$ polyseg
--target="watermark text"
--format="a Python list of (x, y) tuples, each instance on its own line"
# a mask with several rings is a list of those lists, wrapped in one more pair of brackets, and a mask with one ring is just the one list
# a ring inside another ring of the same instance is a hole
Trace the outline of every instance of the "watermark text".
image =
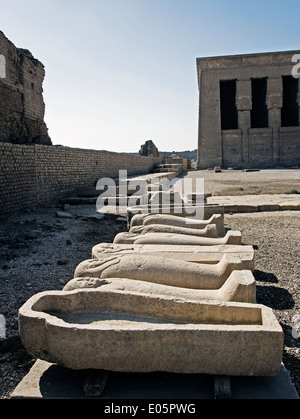
[[(98, 212), (102, 212), (105, 207), (110, 207), (110, 210), (118, 212), (118, 208), (129, 208), (132, 214), (144, 213), (159, 214), (157, 213), (179, 215), (184, 217), (187, 225), (190, 219), (204, 220), (204, 178), (174, 178), (170, 180), (167, 178), (153, 179), (150, 185), (144, 177), (128, 178), (126, 170), (120, 170), (118, 181), (111, 178), (101, 178), (97, 183), (96, 188), (99, 192), (96, 207)], [(192, 192), (197, 190), (197, 194)]]
[(291, 320), (292, 320), (293, 327), (292, 328), (292, 336), (294, 339), (298, 339), (300, 336), (300, 314), (297, 314), (293, 316)]
[(6, 78), (6, 60), (4, 55), (0, 54), (0, 80), (2, 77), (2, 79)]
[(5, 315), (0, 314), (0, 339), (6, 339), (6, 320), (4, 316)]
[(295, 78), (299, 78), (300, 76), (300, 54), (294, 54), (292, 58), (292, 63), (297, 63), (293, 66), (292, 71), (292, 76)]

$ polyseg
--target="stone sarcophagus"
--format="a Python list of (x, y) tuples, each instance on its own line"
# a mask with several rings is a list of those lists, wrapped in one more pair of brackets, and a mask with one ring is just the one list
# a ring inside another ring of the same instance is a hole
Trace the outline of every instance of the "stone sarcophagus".
[(241, 243), (241, 233), (238, 231), (228, 231), (224, 237), (210, 238), (212, 237), (204, 237), (192, 235), (171, 233), (152, 233), (142, 234), (132, 233), (128, 232), (120, 233), (115, 236), (114, 243), (127, 244), (131, 243), (134, 244), (162, 244), (169, 245), (167, 244), (178, 245), (193, 245), (198, 246), (221, 245), (229, 244), (240, 245)]
[(233, 270), (240, 270), (242, 266), (240, 258), (229, 255), (224, 255), (220, 262), (216, 264), (200, 264), (182, 261), (173, 260), (159, 256), (154, 256), (150, 257), (145, 255), (124, 254), (122, 255), (107, 255), (97, 259), (89, 259), (80, 263), (76, 268), (74, 274), (74, 278), (83, 277), (95, 277), (100, 279), (113, 278), (125, 278), (185, 288), (198, 289), (219, 289), (225, 282)]
[(101, 369), (114, 371), (137, 372), (164, 371), (180, 373), (196, 373), (247, 376), (271, 376), (277, 374), (281, 365), (283, 341), (283, 332), (271, 309), (257, 304), (189, 300), (170, 296), (145, 294), (134, 291), (116, 290), (102, 290), (101, 288), (70, 291), (50, 291), (35, 295), (21, 307), (19, 315), (21, 338), (26, 349), (34, 356), (73, 369)]
[(200, 220), (188, 219), (179, 216), (167, 214), (137, 214), (132, 217), (130, 224), (130, 230), (135, 227), (148, 226), (152, 225), (159, 226), (173, 226), (171, 227), (199, 230), (206, 228), (209, 225), (215, 225), (217, 232), (217, 237), (223, 236), (225, 231), (224, 230), (224, 222), (222, 214), (215, 214), (211, 216), (208, 220)]
[(116, 290), (133, 291), (145, 294), (170, 296), (195, 300), (205, 300), (241, 302), (252, 303), (256, 303), (256, 282), (251, 272), (247, 270), (234, 270), (228, 277), (222, 286), (216, 289), (198, 288), (184, 288), (177, 286), (125, 278), (107, 278), (103, 279), (95, 277), (76, 277), (67, 283), (63, 290), (66, 291), (72, 291), (78, 289), (89, 289), (96, 288)]
[(190, 262), (216, 264), (227, 254), (239, 257), (241, 261), (243, 269), (254, 271), (254, 258), (255, 254), (253, 246), (243, 245), (198, 246), (170, 245), (133, 244), (123, 244), (99, 243), (92, 248), (92, 258), (98, 259), (106, 255), (137, 254), (152, 256), (162, 256), (166, 258)]

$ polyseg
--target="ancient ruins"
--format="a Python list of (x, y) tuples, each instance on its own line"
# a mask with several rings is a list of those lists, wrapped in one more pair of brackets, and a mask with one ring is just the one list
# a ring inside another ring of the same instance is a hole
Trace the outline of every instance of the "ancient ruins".
[(45, 76), (44, 65), (32, 55), (30, 51), (18, 48), (0, 31), (0, 167), (4, 169), (0, 171), (0, 217), (25, 209), (50, 204), (69, 194), (74, 196), (80, 188), (85, 187), (95, 188), (95, 183), (102, 177), (117, 177), (120, 170), (127, 170), (129, 175), (148, 173), (162, 162), (156, 151), (152, 156), (116, 153), (103, 150), (92, 150), (53, 145), (48, 133), (48, 129), (44, 120), (45, 114), (45, 105), (43, 95), (43, 83)]
[[(111, 243), (101, 242), (92, 247), (90, 259), (82, 261), (70, 275), (70, 280), (59, 289), (35, 294), (20, 307), (18, 315), (20, 339), (26, 350), (37, 360), (32, 368), (36, 380), (41, 379), (41, 372), (54, 365), (71, 373), (82, 371), (94, 374), (102, 385), (85, 391), (85, 395), (101, 396), (108, 376), (111, 372), (142, 373), (161, 372), (211, 376), (224, 389), (232, 377), (278, 377), (282, 369), (284, 337), (283, 331), (272, 309), (257, 302), (256, 283), (253, 273), (255, 256), (253, 246), (243, 244), (241, 231), (227, 229), (224, 223), (224, 205), (206, 203), (208, 195), (199, 190), (186, 194), (164, 189), (158, 180), (169, 181), (192, 167), (187, 159), (176, 157), (161, 159), (157, 148), (150, 139), (141, 148), (139, 155), (111, 153), (106, 151), (73, 149), (52, 146), (44, 118), (45, 109), (42, 86), (45, 75), (44, 67), (29, 51), (17, 48), (0, 31), (0, 162), (7, 170), (0, 172), (1, 215), (59, 201), (63, 207), (86, 203), (96, 205), (97, 211), (127, 219), (127, 231), (116, 234)], [(257, 167), (290, 166), (299, 162), (299, 81), (291, 75), (291, 58), (295, 52), (291, 52), (197, 59), (200, 98), (198, 168), (215, 167), (218, 172), (224, 167)], [(100, 193), (98, 180), (109, 177), (114, 182), (118, 174), (126, 169), (128, 178), (103, 192), (103, 206), (98, 207)], [(128, 191), (128, 184), (143, 173), (149, 174), (143, 178), (146, 186), (132, 205), (135, 189)], [(13, 393), (12, 398), (26, 398), (30, 379), (25, 378)], [(38, 381), (33, 385), (35, 397), (40, 397)], [(110, 208), (110, 197), (115, 191), (115, 208)]]
[(293, 58), (299, 51), (278, 52), (227, 56), (204, 58), (197, 58), (197, 64), (199, 96), (198, 169), (204, 169), (217, 167), (232, 168), (258, 167), (262, 168), (283, 166), (287, 167), (298, 165), (300, 156), (299, 81), (299, 76), (293, 77)]
[[(187, 235), (184, 225), (184, 215), (137, 213), (128, 222), (128, 233), (120, 233), (113, 243), (100, 243), (91, 250), (92, 258), (79, 264), (73, 273), (73, 277), (62, 290), (43, 292), (33, 296), (19, 310), (20, 335), (25, 348), (37, 358), (74, 370), (89, 369), (110, 371), (137, 372), (165, 371), (176, 373), (198, 373), (219, 376), (276, 376), (280, 370), (283, 350), (283, 332), (271, 308), (256, 303), (256, 284), (253, 276), (254, 252), (252, 246), (242, 245), (240, 232), (226, 231), (221, 207), (217, 212), (204, 219), (195, 220)], [(206, 227), (213, 227), (214, 237)], [(144, 230), (153, 226), (159, 230)], [(129, 214), (133, 212), (133, 208), (127, 208)]]
[(27, 50), (16, 48), (6, 37), (0, 30), (0, 51), (1, 55), (4, 59), (5, 70), (0, 78), (0, 142), (7, 142), (19, 144), (41, 144), (50, 145), (52, 144), (44, 118), (45, 110), (45, 106), (43, 98), (43, 84), (45, 73), (43, 64), (39, 61)]
[(144, 145), (141, 146), (139, 153), (142, 156), (146, 156), (159, 157), (159, 152), (152, 140), (147, 140)]

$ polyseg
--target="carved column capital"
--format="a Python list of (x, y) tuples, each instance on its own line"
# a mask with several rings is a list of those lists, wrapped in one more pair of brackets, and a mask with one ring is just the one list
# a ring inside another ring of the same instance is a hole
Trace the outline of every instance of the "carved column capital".
[(248, 111), (252, 109), (252, 97), (243, 95), (245, 96), (240, 95), (242, 96), (237, 96), (236, 101), (237, 110), (240, 111), (244, 111), (248, 110)]
[(278, 109), (282, 108), (283, 104), (283, 90), (282, 79), (280, 78), (269, 78), (268, 81), (268, 87), (267, 100), (266, 102), (268, 109)]
[(237, 89), (236, 102), (237, 110), (240, 111), (248, 111), (252, 110), (252, 102), (251, 83), (251, 79), (239, 79), (241, 80), (237, 80)]
[(267, 108), (270, 109), (278, 108), (282, 108), (283, 104), (283, 97), (282, 93), (269, 93), (267, 97)]

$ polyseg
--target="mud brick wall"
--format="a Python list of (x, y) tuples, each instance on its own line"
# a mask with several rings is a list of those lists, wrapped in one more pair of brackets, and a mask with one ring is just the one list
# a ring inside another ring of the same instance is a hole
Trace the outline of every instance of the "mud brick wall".
[(160, 164), (160, 159), (156, 158), (94, 150), (79, 149), (60, 146), (49, 146), (36, 144), (32, 145), (24, 145), (0, 142), (0, 217), (27, 208), (32, 208), (57, 203), (61, 198), (74, 193), (81, 187), (94, 185), (101, 177), (119, 178), (119, 170), (127, 170), (128, 176), (150, 173), (154, 166)]
[(0, 143), (0, 218), (2, 214), (9, 213), (22, 208), (35, 206), (35, 168), (34, 147), (21, 145), (17, 146), (9, 143)]

